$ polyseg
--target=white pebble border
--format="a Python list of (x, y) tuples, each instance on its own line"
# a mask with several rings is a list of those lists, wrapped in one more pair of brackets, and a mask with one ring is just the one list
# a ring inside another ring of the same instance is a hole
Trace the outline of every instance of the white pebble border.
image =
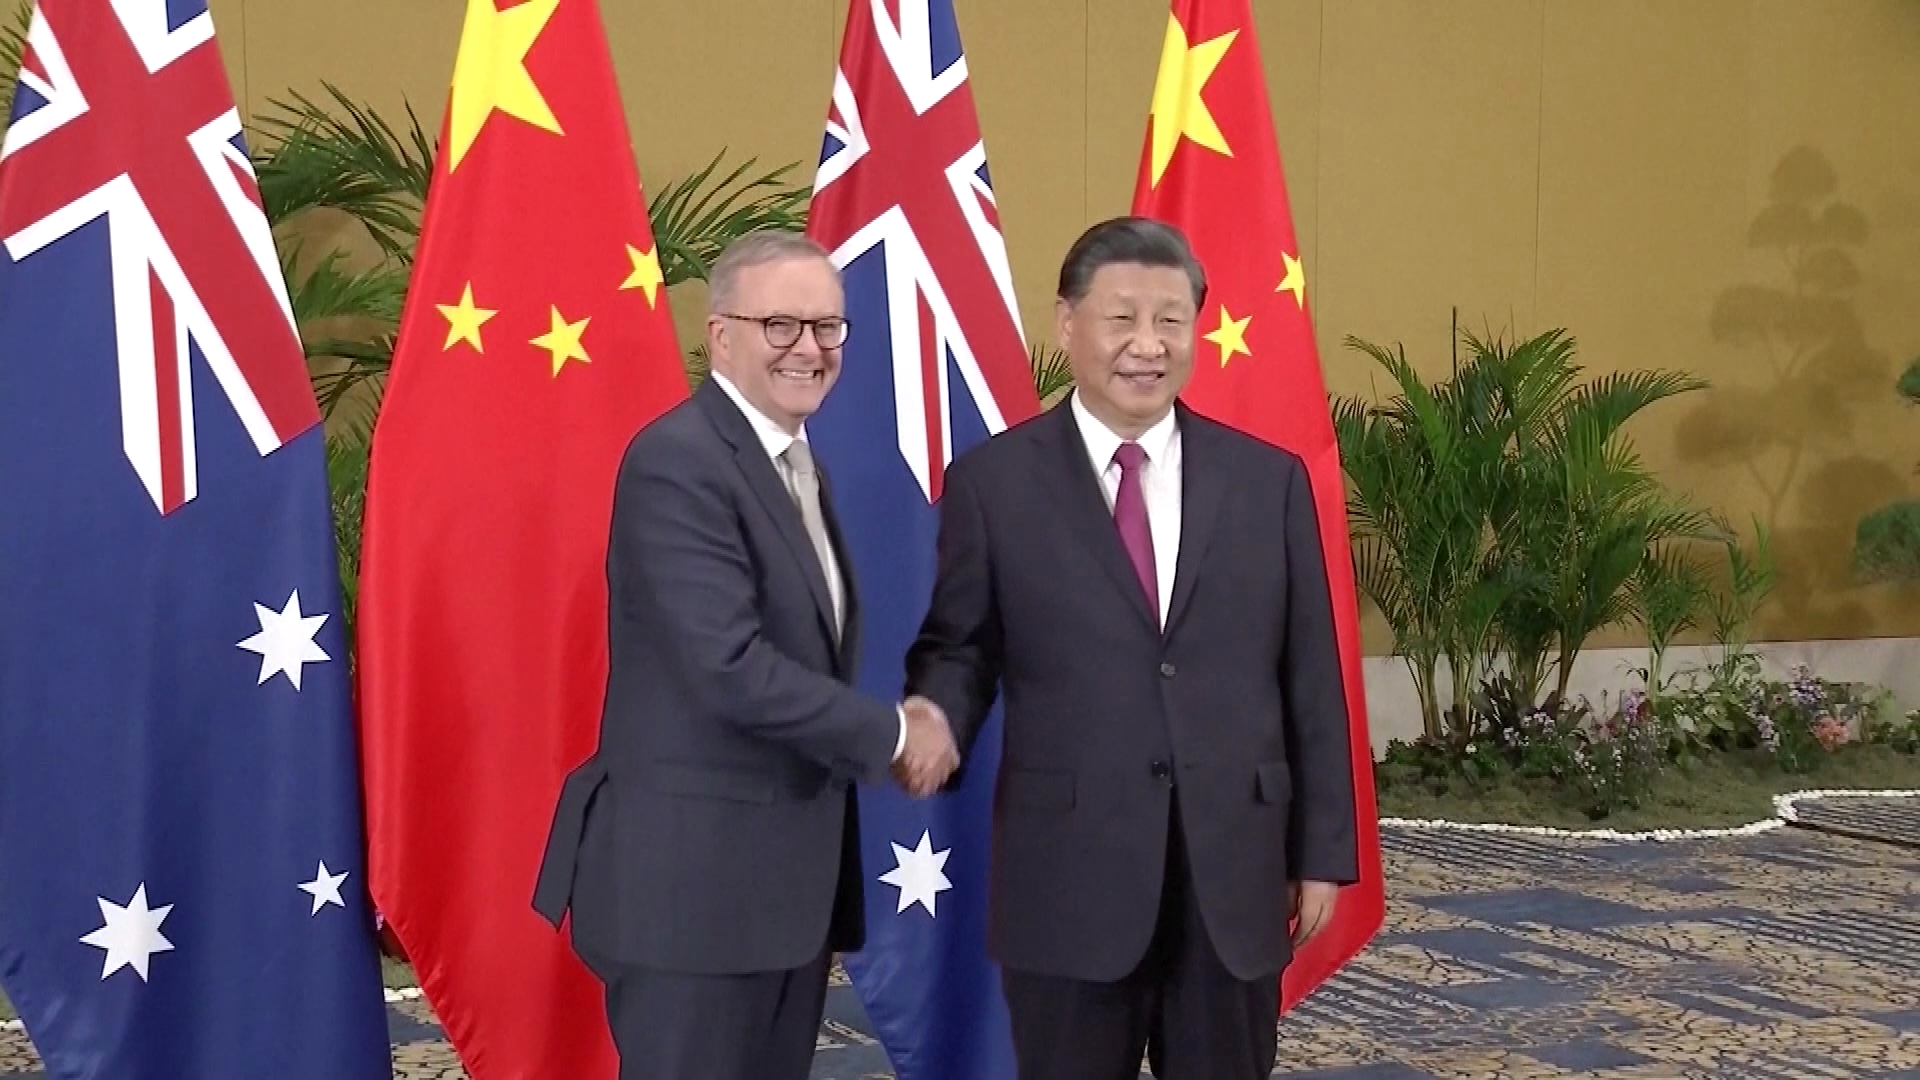
[[(1420, 830), (1445, 830), (1621, 842), (1667, 842), (1756, 835), (1783, 827), (1798, 819), (1797, 804), (1802, 801), (1839, 798), (1920, 798), (1920, 790), (1805, 790), (1773, 797), (1776, 817), (1735, 827), (1712, 829), (1625, 832), (1609, 829), (1573, 830), (1526, 825), (1457, 822), (1428, 819), (1380, 818), (1381, 828), (1402, 828)], [(392, 1004), (419, 999), (423, 995), (419, 987), (411, 986), (385, 990), (385, 1002)], [(0, 1021), (0, 1031), (20, 1030), (23, 1024), (18, 1020)]]
[(1783, 827), (1798, 820), (1797, 804), (1802, 801), (1833, 798), (1920, 798), (1920, 790), (1805, 790), (1774, 796), (1775, 817), (1728, 828), (1682, 830), (1672, 829), (1626, 832), (1610, 829), (1571, 830), (1532, 825), (1458, 822), (1428, 819), (1381, 818), (1379, 824), (1384, 828), (1463, 831), (1619, 842), (1668, 842), (1756, 835)]

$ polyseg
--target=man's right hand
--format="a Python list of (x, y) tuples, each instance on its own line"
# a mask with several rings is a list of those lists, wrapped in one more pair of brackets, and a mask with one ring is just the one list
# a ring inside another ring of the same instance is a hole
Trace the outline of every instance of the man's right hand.
[(917, 798), (923, 798), (937, 792), (959, 765), (959, 754), (947, 719), (940, 707), (926, 698), (914, 696), (902, 703), (906, 722), (906, 741), (900, 759), (894, 766), (894, 777), (908, 793)]

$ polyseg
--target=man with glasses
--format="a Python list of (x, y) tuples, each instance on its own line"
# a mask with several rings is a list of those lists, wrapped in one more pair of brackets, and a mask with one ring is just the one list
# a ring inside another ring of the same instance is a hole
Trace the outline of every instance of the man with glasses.
[(534, 906), (557, 926), (570, 908), (574, 948), (606, 986), (609, 1020), (625, 1080), (803, 1080), (809, 1073), (831, 956), (863, 945), (864, 924), (856, 784), (899, 776), (907, 786), (935, 787), (959, 762), (944, 715), (923, 700), (888, 704), (855, 691), (859, 607), (826, 480), (812, 459), (804, 426), (836, 382), (849, 329), (839, 275), (825, 250), (800, 234), (765, 232), (738, 240), (712, 266), (706, 340), (712, 374), (688, 401), (649, 425), (629, 445), (617, 481), (609, 553), (609, 676), (598, 753), (569, 778), (559, 800)]

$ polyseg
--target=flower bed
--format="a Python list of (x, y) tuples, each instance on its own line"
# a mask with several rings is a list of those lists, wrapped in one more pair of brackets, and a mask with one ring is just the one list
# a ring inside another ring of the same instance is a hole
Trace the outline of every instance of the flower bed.
[(1515, 706), (1499, 676), (1486, 682), (1460, 735), (1392, 744), (1376, 770), (1381, 815), (1387, 817), (1583, 827), (1602, 822), (1615, 829), (1728, 827), (1765, 819), (1773, 813), (1772, 796), (1803, 788), (1920, 789), (1920, 712), (1899, 715), (1874, 688), (1823, 680), (1802, 667), (1783, 680), (1765, 679), (1751, 654), (1733, 653), (1726, 662), (1673, 683), (1656, 696), (1635, 688), (1597, 706), (1584, 699), (1559, 708)]

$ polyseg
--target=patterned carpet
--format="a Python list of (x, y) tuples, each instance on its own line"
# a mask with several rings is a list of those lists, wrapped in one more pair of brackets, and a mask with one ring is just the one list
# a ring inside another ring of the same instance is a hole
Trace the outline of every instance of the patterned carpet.
[[(1466, 832), (1389, 829), (1383, 838), (1391, 896), (1388, 924), (1365, 955), (1280, 1025), (1280, 1075), (1310, 1080), (1426, 1080), (1442, 1078), (1920, 1078), (1920, 808), (1915, 801), (1849, 799), (1799, 805), (1801, 825), (1749, 837), (1665, 843), (1619, 843)], [(814, 1069), (815, 1080), (883, 1080), (892, 1076), (883, 1053), (867, 1035), (858, 1000), (841, 977), (833, 991)], [(461, 1080), (465, 1077), (421, 1002), (394, 1005), (391, 1018), (398, 1080)], [(12, 1080), (41, 1075), (21, 1032), (0, 1030), (0, 1074)]]

